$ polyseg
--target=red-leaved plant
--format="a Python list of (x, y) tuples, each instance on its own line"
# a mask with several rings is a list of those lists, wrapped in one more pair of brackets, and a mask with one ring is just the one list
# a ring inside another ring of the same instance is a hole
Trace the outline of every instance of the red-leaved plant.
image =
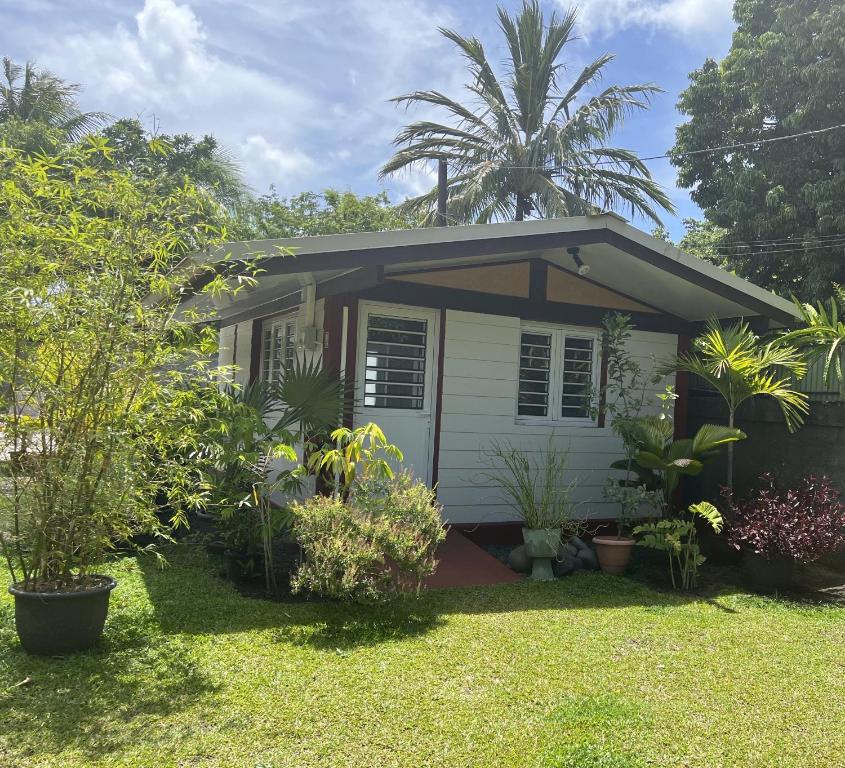
[(811, 562), (845, 545), (845, 506), (840, 501), (840, 492), (827, 477), (807, 476), (794, 487), (783, 488), (778, 486), (770, 473), (759, 476), (757, 487), (743, 498), (732, 498), (726, 488), (723, 491), (730, 522), (727, 528), (728, 541), (734, 548), (750, 550), (768, 559), (780, 555), (796, 561)]

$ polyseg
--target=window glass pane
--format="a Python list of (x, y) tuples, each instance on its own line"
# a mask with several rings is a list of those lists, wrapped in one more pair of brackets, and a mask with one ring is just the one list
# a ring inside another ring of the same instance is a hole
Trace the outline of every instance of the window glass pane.
[(368, 315), (366, 358), (364, 390), (364, 405), (368, 407), (415, 410), (423, 410), (425, 401), (425, 374), (427, 331), (427, 321), (374, 315)]
[(295, 359), (296, 347), (296, 323), (292, 321), (285, 324), (284, 353), (284, 358), (285, 366), (288, 367), (292, 365)]
[(593, 382), (593, 351), (594, 339), (588, 338), (566, 336), (564, 340), (563, 371), (561, 412), (561, 418), (590, 418), (590, 398)]
[(548, 416), (548, 399), (551, 363), (551, 334), (543, 334), (528, 332), (522, 332), (521, 338), (517, 414), (525, 416)]
[(296, 354), (296, 319), (282, 319), (273, 322), (264, 328), (262, 342), (262, 358), (261, 375), (264, 381), (272, 381), (279, 377), (283, 367), (292, 365)]

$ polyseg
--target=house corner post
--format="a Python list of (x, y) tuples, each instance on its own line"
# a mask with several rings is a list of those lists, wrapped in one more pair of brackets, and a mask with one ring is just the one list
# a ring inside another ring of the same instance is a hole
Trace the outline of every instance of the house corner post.
[[(689, 373), (685, 371), (675, 371), (675, 392), (677, 396), (674, 407), (674, 439), (686, 438), (688, 426), (689, 392)], [(677, 355), (685, 354), (690, 351), (691, 341), (689, 335), (678, 334)]]

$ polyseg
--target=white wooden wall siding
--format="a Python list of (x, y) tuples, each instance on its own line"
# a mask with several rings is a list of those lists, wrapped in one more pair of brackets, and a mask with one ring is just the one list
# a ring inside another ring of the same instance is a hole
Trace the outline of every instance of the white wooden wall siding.
[[(569, 470), (566, 481), (578, 476), (578, 487), (574, 495), (580, 514), (585, 517), (608, 518), (618, 515), (618, 506), (604, 502), (602, 491), (610, 463), (621, 456), (621, 444), (608, 425), (602, 428), (577, 424), (548, 425), (517, 423), (515, 406), (519, 359), (521, 322), (517, 318), (447, 310), (446, 317), (438, 488), (438, 498), (444, 506), (447, 520), (453, 523), (484, 523), (516, 520), (514, 512), (505, 502), (499, 489), (483, 476), (488, 467), (483, 452), (494, 438), (509, 441), (524, 451), (541, 451), (547, 448), (549, 437), (554, 431), (556, 446), (569, 449)], [(677, 351), (677, 335), (635, 331), (630, 343), (630, 350), (647, 371), (651, 369), (653, 357), (664, 359)], [(663, 390), (663, 383), (651, 387), (646, 402), (654, 412), (660, 409), (656, 394)]]
[(221, 386), (230, 383), (237, 383), (243, 385), (248, 383), (250, 370), (251, 356), (252, 323), (257, 321), (246, 321), (235, 325), (222, 327), (219, 332), (218, 343), (218, 365), (223, 366), (237, 365), (238, 369), (234, 374), (230, 374), (226, 379), (221, 378)]

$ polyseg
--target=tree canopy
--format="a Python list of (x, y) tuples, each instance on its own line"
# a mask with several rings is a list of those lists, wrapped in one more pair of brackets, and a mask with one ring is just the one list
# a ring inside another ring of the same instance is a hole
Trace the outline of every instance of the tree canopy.
[(209, 194), (228, 209), (232, 210), (246, 198), (248, 192), (237, 163), (212, 135), (206, 134), (199, 139), (186, 133), (170, 135), (162, 133), (151, 134), (138, 119), (120, 119), (102, 129), (101, 133), (108, 140), (111, 150), (110, 157), (117, 167), (125, 168), (143, 177), (156, 178), (165, 186), (171, 189), (181, 185), (188, 179), (198, 188)]
[[(659, 222), (658, 210), (674, 210), (664, 190), (653, 180), (647, 166), (630, 150), (608, 146), (612, 135), (630, 113), (647, 108), (658, 87), (652, 84), (605, 87), (592, 95), (613, 55), (606, 54), (589, 63), (571, 81), (562, 81), (569, 63), (561, 57), (575, 37), (576, 9), (571, 9), (561, 17), (552, 13), (547, 22), (537, 0), (525, 0), (515, 17), (499, 6), (497, 19), (508, 50), (504, 80), (497, 76), (480, 40), (443, 28), (440, 32), (456, 46), (468, 64), (470, 102), (461, 103), (438, 91), (415, 91), (394, 99), (398, 104), (433, 107), (449, 115), (445, 123), (425, 119), (408, 124), (395, 138), (396, 152), (380, 171), (382, 176), (444, 158), (449, 166), (448, 200), (450, 217), (460, 223), (522, 218), (534, 211), (543, 218), (584, 214), (598, 209), (623, 209)], [(437, 196), (437, 188), (405, 202), (405, 210), (433, 218)]]
[[(845, 282), (845, 128), (809, 136), (710, 153), (678, 155), (673, 162), (679, 169), (679, 184), (688, 188), (713, 228), (695, 233), (707, 235), (728, 267), (759, 284), (807, 299), (828, 295), (831, 281)], [(733, 11), (738, 26), (728, 56), (720, 62), (710, 59), (690, 75), (691, 85), (680, 95), (679, 110), (691, 119), (676, 130), (676, 154), (792, 135), (845, 123), (845, 4), (831, 0), (737, 0)]]
[(304, 192), (289, 198), (280, 197), (272, 188), (270, 193), (247, 201), (241, 206), (236, 220), (230, 228), (232, 236), (238, 239), (266, 239), (412, 228), (416, 223), (412, 218), (399, 212), (384, 192), (374, 195), (359, 196), (350, 191), (341, 192), (333, 189), (326, 189), (322, 194)]

